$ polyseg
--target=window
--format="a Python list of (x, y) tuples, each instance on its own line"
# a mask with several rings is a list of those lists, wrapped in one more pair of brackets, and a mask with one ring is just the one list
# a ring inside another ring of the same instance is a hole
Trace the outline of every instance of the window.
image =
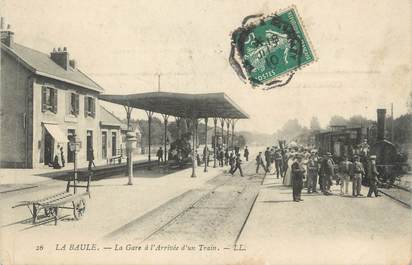
[(76, 116), (78, 116), (79, 112), (79, 95), (75, 93), (71, 93), (70, 96), (70, 114)]
[(42, 112), (50, 111), (54, 113), (57, 113), (57, 89), (50, 87), (43, 86), (42, 89)]
[(89, 96), (85, 96), (85, 108), (84, 106), (85, 111), (85, 115), (86, 117), (90, 116), (91, 117), (95, 117), (95, 100), (94, 98)]

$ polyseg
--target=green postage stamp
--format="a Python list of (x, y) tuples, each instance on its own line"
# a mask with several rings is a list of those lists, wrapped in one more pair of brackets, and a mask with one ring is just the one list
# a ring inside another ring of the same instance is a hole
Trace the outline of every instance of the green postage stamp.
[[(261, 14), (249, 16), (244, 19), (241, 27), (235, 30), (232, 34), (232, 48), (229, 60), (231, 65), (239, 77), (244, 81), (248, 80), (253, 87), (262, 86), (263, 89), (269, 89), (285, 85), (289, 83), (296, 71), (302, 67), (315, 61), (315, 56), (309, 40), (295, 7), (291, 7), (281, 12), (265, 17)], [(258, 19), (257, 22), (248, 24), (248, 20)]]

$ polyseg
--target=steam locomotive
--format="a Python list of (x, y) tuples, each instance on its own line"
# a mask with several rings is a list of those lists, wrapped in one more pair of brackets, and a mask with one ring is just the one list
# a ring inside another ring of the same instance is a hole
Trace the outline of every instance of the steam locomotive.
[(351, 158), (355, 155), (360, 156), (361, 160), (366, 163), (369, 155), (376, 155), (376, 163), (379, 173), (379, 177), (382, 182), (393, 184), (396, 178), (404, 173), (407, 166), (407, 156), (399, 152), (394, 144), (385, 139), (385, 125), (386, 109), (377, 109), (377, 120), (376, 127), (360, 127), (346, 128), (346, 126), (332, 126), (331, 131), (319, 133), (315, 135), (315, 144), (320, 153), (330, 152), (334, 157), (335, 162), (340, 162), (344, 156)]

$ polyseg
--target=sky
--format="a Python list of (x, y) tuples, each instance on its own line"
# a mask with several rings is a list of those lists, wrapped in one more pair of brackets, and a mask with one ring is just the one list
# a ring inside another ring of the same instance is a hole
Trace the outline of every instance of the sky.
[[(15, 33), (15, 42), (48, 53), (55, 47), (67, 47), (71, 58), (76, 60), (78, 67), (103, 87), (106, 94), (123, 94), (158, 91), (157, 74), (161, 73), (160, 82), (160, 91), (195, 93), (224, 92), (250, 115), (250, 119), (237, 122), (237, 129), (266, 133), (273, 133), (289, 119), (297, 118), (302, 125), (309, 126), (311, 116), (317, 116), (322, 126), (326, 126), (331, 116), (340, 115), (347, 118), (353, 115), (360, 115), (376, 120), (376, 108), (389, 108), (393, 102), (395, 117), (407, 112), (407, 102), (412, 86), (412, 2), (407, 0), (393, 1), (338, 1), (334, 0), (308, 1), (271, 1), (213, 0), (195, 1), (187, 0), (165, 1), (155, 0), (58, 1), (54, 0), (30, 1), (16, 1), (0, 0), (0, 13)], [(240, 26), (243, 17), (261, 12), (268, 15), (292, 5), (296, 6), (317, 57), (317, 61), (299, 70), (289, 84), (284, 87), (266, 91), (254, 89), (248, 84), (242, 83), (229, 65), (230, 33)], [(121, 118), (125, 117), (124, 109), (116, 104), (103, 103)], [(144, 111), (138, 109), (132, 113), (132, 118), (146, 118)]]

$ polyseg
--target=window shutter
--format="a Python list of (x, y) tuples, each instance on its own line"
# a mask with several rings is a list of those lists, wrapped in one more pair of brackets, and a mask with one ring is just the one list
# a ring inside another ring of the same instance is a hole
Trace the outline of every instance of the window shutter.
[(56, 113), (57, 113), (58, 101), (58, 91), (57, 89), (53, 89), (53, 112)]
[(85, 117), (89, 116), (88, 115), (88, 96), (85, 96), (84, 99), (84, 109)]
[(91, 102), (92, 102), (92, 109), (91, 107), (92, 112), (92, 116), (95, 117), (95, 102), (96, 104), (94, 97)]
[(77, 116), (79, 113), (79, 96), (77, 93), (75, 96), (75, 112)]
[(66, 94), (66, 114), (70, 114), (71, 112), (71, 93), (68, 92), (64, 94)]
[(42, 86), (42, 99), (41, 104), (42, 108), (42, 112), (45, 112), (47, 108), (47, 92), (46, 87)]

